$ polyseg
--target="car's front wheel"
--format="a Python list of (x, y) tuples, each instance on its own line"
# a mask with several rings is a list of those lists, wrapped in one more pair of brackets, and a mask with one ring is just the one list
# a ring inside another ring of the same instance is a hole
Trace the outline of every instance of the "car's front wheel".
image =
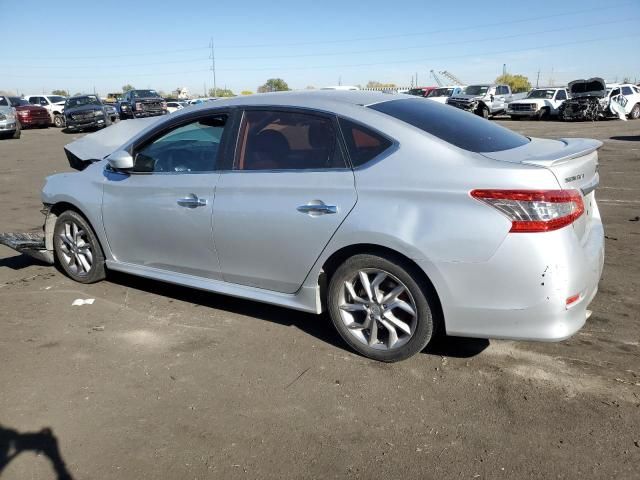
[(92, 283), (105, 279), (105, 259), (99, 242), (93, 230), (87, 221), (78, 213), (72, 210), (67, 210), (58, 217), (54, 229), (54, 236), (53, 241), (56, 258), (60, 266), (69, 277), (80, 283)]
[(419, 276), (412, 265), (400, 258), (389, 258), (368, 254), (358, 254), (346, 260), (332, 275), (329, 286), (327, 302), (331, 318), (336, 328), (344, 340), (355, 350), (365, 356), (379, 361), (392, 362), (403, 360), (421, 351), (431, 339), (434, 331), (434, 320), (428, 290), (418, 283)]
[(65, 125), (65, 120), (63, 116), (59, 114), (55, 114), (53, 122), (55, 127), (59, 128), (63, 128)]

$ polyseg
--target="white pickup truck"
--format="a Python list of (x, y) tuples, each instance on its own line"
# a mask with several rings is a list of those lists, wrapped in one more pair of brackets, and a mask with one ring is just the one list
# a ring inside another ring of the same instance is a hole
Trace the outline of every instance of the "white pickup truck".
[(550, 87), (548, 88), (537, 88), (528, 93), (526, 98), (512, 101), (507, 108), (507, 113), (514, 121), (524, 117), (531, 117), (539, 119), (547, 119), (558, 116), (560, 107), (567, 99), (567, 92), (565, 87)]
[(56, 95), (32, 94), (34, 95), (24, 95), (24, 97), (29, 103), (41, 106), (47, 109), (51, 118), (51, 123), (59, 128), (65, 127), (64, 106), (66, 99), (64, 96)]
[(503, 113), (505, 112), (509, 103), (516, 99), (523, 98), (527, 94), (512, 94), (510, 86), (506, 85), (482, 84), (468, 85), (462, 94), (454, 95), (446, 99), (448, 104), (467, 111), (472, 112), (485, 118)]

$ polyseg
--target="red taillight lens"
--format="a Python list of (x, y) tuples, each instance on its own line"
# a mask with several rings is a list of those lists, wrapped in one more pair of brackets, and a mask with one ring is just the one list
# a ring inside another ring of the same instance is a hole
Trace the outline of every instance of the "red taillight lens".
[(584, 205), (581, 193), (577, 190), (472, 190), (471, 196), (495, 208), (508, 217), (513, 222), (510, 232), (519, 233), (527, 233), (553, 231), (571, 224), (584, 213)]

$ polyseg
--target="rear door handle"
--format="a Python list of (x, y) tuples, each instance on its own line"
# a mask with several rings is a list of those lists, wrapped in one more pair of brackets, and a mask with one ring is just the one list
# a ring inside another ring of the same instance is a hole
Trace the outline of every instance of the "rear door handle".
[(194, 194), (189, 194), (187, 197), (181, 198), (177, 200), (177, 205), (188, 208), (195, 208), (207, 205), (207, 200), (199, 198)]
[(318, 200), (314, 200), (304, 205), (297, 206), (297, 211), (303, 213), (307, 214), (311, 216), (316, 216), (328, 214), (336, 214), (338, 209), (336, 205), (327, 205), (323, 202)]

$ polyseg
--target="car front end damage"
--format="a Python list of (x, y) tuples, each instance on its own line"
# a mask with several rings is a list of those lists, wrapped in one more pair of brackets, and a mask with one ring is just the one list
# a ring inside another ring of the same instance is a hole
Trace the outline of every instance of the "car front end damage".
[(453, 97), (449, 97), (446, 102), (447, 104), (466, 111), (473, 113), (477, 110), (480, 102), (478, 98)]
[[(53, 227), (55, 224), (55, 218), (50, 219), (51, 205), (45, 205), (41, 211), (45, 216), (45, 222), (42, 228), (42, 232), (0, 233), (0, 244), (8, 247), (18, 252), (29, 256), (44, 263), (54, 265), (53, 236)], [(47, 229), (49, 232), (49, 240), (47, 243)]]
[(65, 112), (66, 127), (71, 130), (80, 130), (92, 128), (99, 128), (107, 125), (105, 113), (103, 109), (94, 109), (92, 110), (70, 111)]

